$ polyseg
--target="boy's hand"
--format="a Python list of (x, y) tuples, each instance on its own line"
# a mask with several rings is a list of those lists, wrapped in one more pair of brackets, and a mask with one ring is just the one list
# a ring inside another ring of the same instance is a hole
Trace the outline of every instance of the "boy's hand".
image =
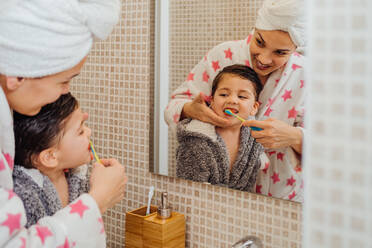
[(199, 120), (203, 122), (206, 122), (219, 127), (227, 127), (231, 125), (230, 121), (219, 116), (210, 108), (207, 105), (205, 101), (206, 97), (202, 92), (191, 102), (185, 103), (181, 115), (183, 118), (187, 117)]
[(127, 180), (125, 172), (125, 168), (115, 159), (101, 159), (102, 164), (94, 163), (90, 179), (90, 190), (89, 194), (95, 199), (99, 207), (102, 214), (109, 208), (110, 208), (123, 199), (125, 191), (125, 187)]

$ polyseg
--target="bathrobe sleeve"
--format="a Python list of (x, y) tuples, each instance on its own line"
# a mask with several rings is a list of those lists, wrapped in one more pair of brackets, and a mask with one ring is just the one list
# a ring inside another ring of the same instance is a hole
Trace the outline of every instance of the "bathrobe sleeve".
[(69, 205), (52, 216), (40, 219), (38, 224), (34, 225), (27, 229), (24, 227), (26, 223), (26, 216), (24, 206), (21, 200), (13, 191), (13, 186), (12, 173), (14, 162), (14, 139), (12, 118), (10, 110), (4, 94), (0, 87), (0, 189), (0, 247), (5, 248), (10, 248), (19, 247), (23, 248), (44, 247), (79, 247), (86, 248), (106, 246), (106, 239), (101, 216), (99, 209), (94, 199), (88, 194), (83, 194)]
[(177, 166), (176, 171), (177, 177), (194, 181), (199, 182), (209, 182), (211, 175), (211, 166), (217, 164), (215, 157), (208, 143), (200, 139), (193, 137), (185, 139), (180, 144), (177, 150), (177, 156), (176, 154), (177, 162)]

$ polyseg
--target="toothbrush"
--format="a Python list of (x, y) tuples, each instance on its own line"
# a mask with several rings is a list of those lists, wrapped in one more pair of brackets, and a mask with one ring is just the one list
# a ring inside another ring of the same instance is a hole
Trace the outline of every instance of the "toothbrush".
[(98, 163), (102, 164), (102, 163), (97, 154), (94, 148), (92, 141), (89, 141), (91, 149), (92, 152), (95, 158), (95, 159)]
[[(235, 114), (229, 109), (225, 109), (224, 112), (230, 115), (235, 117), (241, 121), (243, 122), (246, 120), (241, 117)], [(251, 129), (255, 131), (260, 131), (264, 129), (258, 127), (252, 126), (250, 126)]]
[(148, 194), (148, 202), (147, 206), (146, 215), (150, 214), (150, 206), (151, 202), (154, 192), (154, 186), (151, 186)]

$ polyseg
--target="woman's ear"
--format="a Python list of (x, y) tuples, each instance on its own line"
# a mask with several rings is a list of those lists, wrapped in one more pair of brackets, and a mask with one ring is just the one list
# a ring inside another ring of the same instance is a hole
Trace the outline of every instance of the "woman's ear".
[(255, 102), (250, 113), (251, 116), (255, 116), (257, 114), (259, 106), (260, 105), (258, 101), (255, 101)]
[(58, 164), (57, 153), (56, 149), (54, 147), (43, 150), (40, 154), (39, 153), (37, 160), (39, 165), (41, 165), (44, 167), (50, 168), (54, 168), (57, 167)]
[(21, 86), (25, 79), (20, 77), (6, 76), (5, 78), (6, 82), (6, 86), (9, 91), (12, 91), (17, 89)]

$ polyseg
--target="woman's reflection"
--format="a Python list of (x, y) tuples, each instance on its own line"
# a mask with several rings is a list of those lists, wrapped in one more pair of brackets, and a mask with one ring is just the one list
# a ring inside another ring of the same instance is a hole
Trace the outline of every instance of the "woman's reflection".
[(300, 53), (304, 50), (305, 42), (305, 31), (304, 4), (303, 0), (265, 0), (263, 6), (259, 11), (255, 29), (245, 40), (226, 42), (214, 47), (192, 70), (186, 80), (174, 93), (165, 113), (165, 117), (168, 125), (173, 126), (177, 124), (179, 120), (187, 117), (209, 123), (221, 127), (226, 127), (233, 124), (231, 120), (217, 115), (204, 101), (204, 95), (210, 96), (213, 78), (225, 67), (234, 64), (244, 64), (250, 66), (258, 75), (264, 88), (259, 96), (260, 105), (255, 120), (246, 121), (244, 125), (261, 127), (263, 131), (252, 131), (251, 135), (264, 146), (270, 161), (269, 167), (257, 174), (256, 192), (276, 197), (298, 201), (303, 201), (303, 188), (301, 168), (301, 158), (303, 139), (303, 120), (305, 96), (304, 66), (305, 58)]

